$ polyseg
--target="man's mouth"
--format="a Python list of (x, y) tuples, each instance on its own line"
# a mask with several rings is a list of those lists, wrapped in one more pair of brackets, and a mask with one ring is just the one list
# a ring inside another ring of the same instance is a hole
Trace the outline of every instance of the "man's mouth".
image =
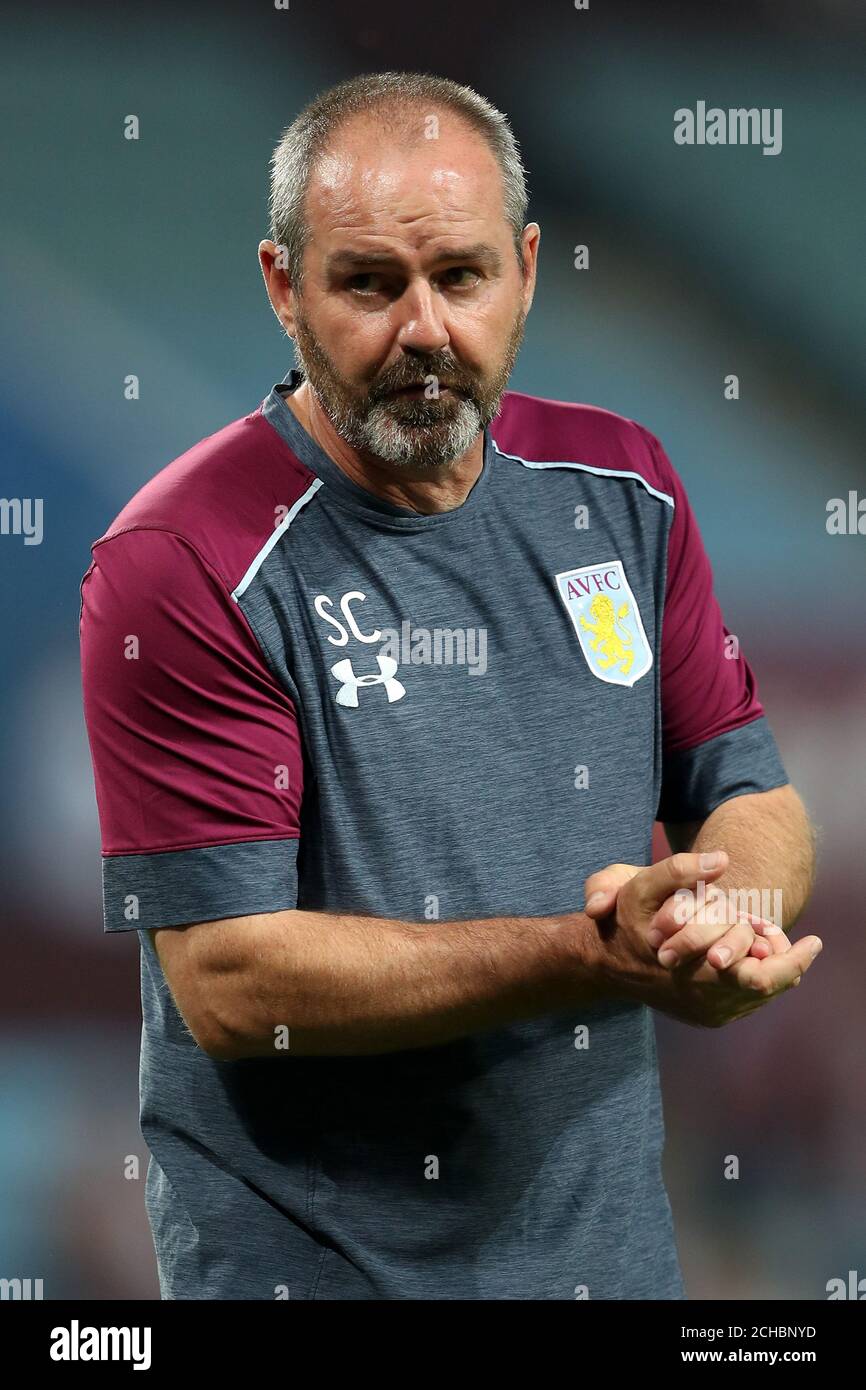
[[(425, 393), (427, 389), (427, 384), (422, 382), (401, 387), (394, 390), (391, 394), (411, 394), (413, 395)], [(453, 390), (451, 386), (439, 383), (438, 394), (440, 396)]]

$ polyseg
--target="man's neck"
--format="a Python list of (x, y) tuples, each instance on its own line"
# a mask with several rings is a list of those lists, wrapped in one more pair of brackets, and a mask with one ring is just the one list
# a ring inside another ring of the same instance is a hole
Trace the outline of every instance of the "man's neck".
[(438, 469), (432, 478), (430, 469), (413, 471), (409, 466), (389, 464), (356, 450), (338, 435), (307, 383), (304, 379), (293, 392), (282, 395), (283, 402), (315, 442), (349, 478), (359, 486), (388, 502), (424, 514), (434, 514), (449, 511), (462, 505), (482, 471), (484, 438), (481, 431), (469, 451), (447, 468)]

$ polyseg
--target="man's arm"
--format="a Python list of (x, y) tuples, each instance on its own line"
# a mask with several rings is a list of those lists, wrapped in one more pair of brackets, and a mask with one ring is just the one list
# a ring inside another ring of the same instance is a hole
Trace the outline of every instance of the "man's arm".
[(558, 917), (488, 919), (425, 923), (294, 910), (151, 931), (174, 1000), (196, 1042), (216, 1061), (292, 1055), (363, 1055), (441, 1044), (515, 1020), (590, 1005), (603, 997), (643, 1002), (697, 1026), (717, 1026), (754, 1010), (797, 981), (821, 946), (816, 937), (797, 942), (785, 956), (749, 961), (720, 972), (705, 964), (690, 980), (681, 980), (661, 965), (647, 941), (647, 927), (675, 892), (719, 877), (728, 864), (723, 853), (715, 866), (701, 866), (701, 855), (680, 854), (640, 871), (617, 893), (615, 918), (598, 924), (581, 912)]
[(278, 1035), (289, 1028), (288, 1055), (348, 1055), (378, 1053), (440, 1044), (521, 1018), (593, 1002), (605, 992), (592, 965), (599, 952), (598, 928), (581, 912), (557, 917), (484, 919), (418, 923), (346, 914), (291, 910), (150, 932), (175, 1002), (196, 1042), (216, 1061), (275, 1055)]
[(278, 1044), (291, 1055), (357, 1055), (437, 1045), (519, 1019), (589, 1005), (604, 997), (637, 997), (635, 991), (665, 989), (670, 979), (643, 939), (644, 916), (653, 914), (676, 888), (694, 888), (699, 878), (716, 879), (725, 867), (724, 855), (716, 868), (702, 868), (699, 855), (680, 855), (647, 872), (640, 890), (641, 911), (630, 930), (621, 932), (614, 964), (604, 933), (584, 912), (552, 917), (483, 919), (417, 923), (360, 915), (288, 910), (150, 931), (173, 998), (195, 1041), (216, 1061), (279, 1055)]
[(794, 788), (790, 784), (764, 792), (737, 796), (722, 803), (701, 823), (665, 824), (665, 830), (672, 849), (698, 852), (703, 849), (723, 848), (729, 856), (728, 868), (714, 886), (726, 893), (737, 889), (741, 895), (768, 893), (772, 904), (774, 890), (780, 890), (782, 919), (779, 924), (787, 932), (798, 920), (812, 891), (815, 872), (815, 832), (801, 798)]

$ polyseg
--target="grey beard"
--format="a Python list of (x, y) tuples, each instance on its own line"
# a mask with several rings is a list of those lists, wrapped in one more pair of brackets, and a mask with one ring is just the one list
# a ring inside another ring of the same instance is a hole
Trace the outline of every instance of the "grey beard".
[(395, 419), (384, 402), (376, 402), (362, 418), (338, 409), (338, 419), (332, 419), (333, 426), (351, 446), (392, 464), (434, 469), (445, 467), (462, 457), (473, 444), (482, 426), (480, 414), (474, 402), (461, 397), (450, 419), (430, 422), (423, 414), (426, 402), (417, 403), (420, 418), (417, 423)]
[[(400, 421), (390, 414), (386, 402), (377, 400), (363, 415), (341, 403), (325, 399), (320, 394), (319, 402), (339, 436), (355, 449), (367, 452), (384, 461), (397, 465), (434, 469), (446, 467), (464, 455), (474, 442), (479, 432), (487, 423), (475, 402), (461, 397), (453, 414), (448, 419), (436, 418), (435, 403), (424, 401), (408, 401), (403, 404), (404, 418)], [(294, 340), (294, 353), (297, 366), (309, 382), (310, 374), (298, 342)]]

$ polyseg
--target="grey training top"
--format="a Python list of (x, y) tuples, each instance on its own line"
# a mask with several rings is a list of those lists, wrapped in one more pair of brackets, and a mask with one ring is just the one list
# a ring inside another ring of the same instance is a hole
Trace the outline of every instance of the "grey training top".
[(421, 921), (564, 914), (581, 908), (585, 876), (613, 861), (650, 863), (653, 821), (700, 821), (725, 799), (787, 782), (748, 662), (735, 650), (713, 594), (711, 571), (684, 488), (658, 440), (640, 424), (603, 410), (508, 392), (484, 439), (484, 469), (461, 507), (423, 516), (356, 487), (308, 435), (282, 399), (300, 380), (294, 371), (260, 405), (175, 460), (140, 491), (96, 544), (82, 587), (81, 630), (85, 702), (102, 832), (106, 932), (139, 930), (142, 953), (141, 1125), (152, 1156), (145, 1189), (164, 1299), (682, 1299), (684, 1294), (661, 1167), (663, 1128), (652, 1012), (641, 1004), (608, 1000), (428, 1047), (370, 1056), (302, 1057), (277, 1049), (274, 1058), (216, 1062), (199, 1049), (177, 1013), (148, 929), (301, 907)]

